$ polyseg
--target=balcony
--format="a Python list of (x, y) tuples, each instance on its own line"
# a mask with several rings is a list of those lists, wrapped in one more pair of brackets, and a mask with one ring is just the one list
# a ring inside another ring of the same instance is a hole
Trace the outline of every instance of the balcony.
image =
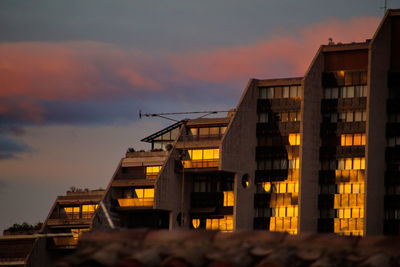
[(335, 182), (335, 171), (333, 170), (320, 170), (319, 173), (319, 183), (320, 185), (325, 184), (334, 184)]
[(356, 183), (361, 183), (365, 182), (365, 170), (335, 170), (335, 182), (336, 184), (341, 183), (345, 183), (349, 182)]
[(386, 161), (396, 161), (400, 160), (400, 146), (395, 146), (397, 147), (386, 147), (385, 156)]
[(254, 208), (268, 208), (270, 207), (271, 195), (271, 194), (260, 193), (256, 193), (255, 195), (254, 193)]
[(321, 136), (329, 135), (342, 134), (361, 133), (365, 132), (366, 128), (366, 122), (360, 121), (362, 122), (341, 122), (335, 123), (325, 122), (321, 123), (320, 130)]
[(255, 183), (266, 182), (272, 182), (283, 181), (288, 179), (288, 175), (289, 171), (287, 169), (285, 170), (256, 170), (255, 173)]
[(258, 99), (257, 106), (257, 112), (260, 112), (272, 110), (275, 112), (280, 111), (293, 111), (300, 110), (301, 106), (301, 99), (291, 98), (282, 98), (280, 99)]
[(223, 206), (224, 194), (223, 192), (193, 192), (191, 195), (191, 208), (214, 208), (221, 207)]
[(186, 160), (182, 161), (185, 169), (206, 168), (218, 168), (219, 166), (219, 160), (215, 159), (211, 159), (213, 160)]
[(253, 226), (254, 230), (269, 230), (270, 220), (270, 218), (268, 217), (255, 217), (253, 220)]
[(223, 136), (225, 134), (210, 134), (208, 135), (182, 135), (179, 137), (179, 141), (182, 142), (188, 142), (199, 141), (216, 140), (220, 140)]
[(74, 237), (54, 237), (53, 240), (56, 247), (70, 247), (72, 248), (77, 246), (78, 242), (78, 237), (72, 236)]
[(332, 209), (334, 206), (334, 195), (332, 194), (320, 194), (318, 197), (318, 208), (320, 209), (324, 208), (325, 209)]
[(153, 207), (154, 202), (154, 198), (121, 198), (123, 199), (118, 199), (118, 203), (120, 207)]
[(400, 123), (387, 123), (386, 126), (386, 137), (395, 137), (400, 135)]

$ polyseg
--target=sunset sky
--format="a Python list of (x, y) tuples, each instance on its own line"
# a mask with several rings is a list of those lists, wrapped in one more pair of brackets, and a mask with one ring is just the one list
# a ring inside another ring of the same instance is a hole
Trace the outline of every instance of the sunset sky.
[[(44, 221), (57, 195), (62, 195), (71, 186), (94, 189), (106, 187), (119, 161), (128, 147), (149, 148), (140, 139), (168, 125), (168, 121), (155, 118), (139, 119), (138, 112), (162, 112), (224, 110), (235, 107), (249, 78), (277, 78), (303, 75), (320, 44), (327, 44), (330, 37), (336, 42), (362, 41), (372, 37), (383, 14), (383, 0), (304, 0), (300, 1), (278, 0), (251, 1), (235, 0), (203, 0), (122, 1), (82, 0), (76, 1), (32, 0), (28, 1), (2, 0), (0, 6), (0, 231), (15, 223)], [(400, 0), (388, 0), (389, 8), (400, 8)]]

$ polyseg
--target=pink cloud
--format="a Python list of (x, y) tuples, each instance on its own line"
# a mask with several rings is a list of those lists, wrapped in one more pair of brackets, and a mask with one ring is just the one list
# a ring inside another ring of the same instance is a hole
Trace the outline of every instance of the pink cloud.
[(83, 100), (95, 97), (107, 97), (116, 93), (127, 93), (145, 91), (160, 90), (160, 85), (141, 70), (137, 61), (147, 59), (136, 56), (123, 50), (108, 44), (93, 42), (66, 42), (60, 43), (27, 42), (23, 43), (10, 43), (0, 44), (0, 83), (2, 87), (0, 91), (0, 97), (28, 96), (46, 100)]
[(311, 25), (303, 29), (300, 29), (296, 35), (290, 35), (286, 33), (281, 36), (277, 36), (246, 45), (221, 48), (211, 51), (204, 51), (172, 56), (170, 59), (172, 65), (180, 72), (184, 75), (193, 79), (210, 82), (225, 83), (237, 83), (238, 80), (246, 80), (251, 77), (264, 78), (295, 76), (302, 76), (321, 44), (327, 44), (330, 37), (336, 42), (348, 43), (346, 42), (364, 41), (372, 36), (378, 25), (380, 19), (376, 17), (361, 17), (345, 21), (341, 21), (333, 19), (323, 22)]
[(239, 88), (250, 78), (271, 78), (303, 75), (320, 45), (328, 43), (328, 38), (332, 37), (335, 42), (344, 42), (363, 41), (372, 37), (380, 19), (375, 17), (362, 17), (344, 21), (332, 19), (298, 29), (296, 34), (284, 33), (263, 39), (246, 45), (223, 47), (212, 50), (197, 51), (175, 54), (161, 52), (156, 55), (130, 48), (123, 48), (110, 44), (86, 41), (72, 42), (36, 42), (0, 43), (0, 116), (38, 122), (42, 120), (47, 111), (39, 104), (38, 100), (57, 101), (90, 101), (94, 99), (122, 98), (127, 96), (139, 98), (144, 93), (162, 93), (171, 95), (176, 88), (196, 88), (196, 82), (219, 84), (221, 88)]

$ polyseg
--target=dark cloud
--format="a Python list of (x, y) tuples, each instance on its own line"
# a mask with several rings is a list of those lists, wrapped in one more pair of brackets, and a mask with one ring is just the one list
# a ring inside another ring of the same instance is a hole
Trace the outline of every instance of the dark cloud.
[(378, 1), (353, 0), (319, 1), (312, 0), (294, 1), (244, 1), (240, 0), (218, 1), (213, 0), (193, 1), (176, 0), (162, 1), (139, 1), (75, 0), (64, 1), (38, 0), (33, 1), (27, 0), (1, 0), (0, 5), (0, 25), (8, 25), (0, 28), (0, 40), (4, 42), (89, 40), (127, 45), (133, 45), (141, 49), (150, 50), (167, 49), (177, 51), (212, 48), (230, 45), (242, 45), (270, 34), (289, 30), (293, 33), (297, 32), (298, 27), (302, 27), (308, 23), (323, 20), (328, 16), (346, 19), (353, 16), (366, 15), (381, 15)]
[(31, 151), (31, 148), (27, 145), (21, 142), (9, 137), (5, 135), (0, 135), (0, 160), (4, 159), (8, 159), (17, 157), (18, 153)]

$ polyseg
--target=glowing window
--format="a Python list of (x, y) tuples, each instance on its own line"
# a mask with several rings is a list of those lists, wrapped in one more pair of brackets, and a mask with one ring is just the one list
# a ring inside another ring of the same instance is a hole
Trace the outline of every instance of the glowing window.
[(223, 206), (234, 206), (234, 192), (232, 191), (225, 191), (223, 192), (224, 196)]
[(361, 139), (361, 134), (355, 134), (354, 137), (354, 145), (355, 145), (357, 146), (362, 144)]
[(344, 145), (348, 146), (352, 146), (352, 135), (350, 134), (348, 135), (346, 135), (346, 144)]
[(353, 169), (357, 170), (361, 169), (361, 159), (359, 158), (354, 158), (353, 163)]
[(146, 169), (146, 177), (149, 178), (157, 178), (157, 176), (160, 171), (162, 167), (163, 166), (147, 166)]
[(203, 155), (202, 155), (203, 150), (190, 150), (192, 151), (191, 158), (193, 160), (201, 160), (203, 159)]
[(192, 225), (194, 229), (198, 229), (200, 225), (200, 219), (192, 219)]
[(345, 169), (348, 170), (352, 169), (352, 159), (350, 158), (346, 158), (345, 161)]
[(298, 133), (290, 133), (289, 136), (289, 144), (293, 146), (294, 145), (300, 145), (300, 134)]
[(80, 217), (80, 207), (78, 206), (74, 207), (64, 207), (64, 209), (66, 213), (68, 218), (72, 219), (76, 219)]
[(233, 216), (225, 216), (222, 218), (210, 219), (206, 219), (206, 229), (209, 230), (219, 230), (225, 232), (229, 232), (233, 231)]

